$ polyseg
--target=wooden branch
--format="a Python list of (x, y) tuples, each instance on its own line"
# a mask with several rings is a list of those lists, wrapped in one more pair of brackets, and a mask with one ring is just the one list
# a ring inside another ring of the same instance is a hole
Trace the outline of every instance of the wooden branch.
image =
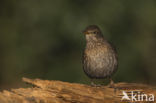
[(151, 86), (141, 84), (129, 83), (119, 83), (115, 84), (116, 89), (107, 87), (108, 86), (94, 87), (87, 85), (74, 83), (60, 82), (62, 81), (47, 80), (33, 79), (23, 78), (23, 81), (32, 85), (34, 86), (30, 88), (25, 88), (13, 89), (9, 91), (5, 90), (2, 92), (0, 92), (0, 103), (121, 103), (121, 102), (125, 103), (125, 100), (121, 100), (123, 96), (123, 91), (124, 91), (130, 95), (130, 91), (134, 91), (134, 93), (140, 93), (140, 95), (144, 93), (148, 94), (152, 94), (155, 95), (156, 93), (156, 88)]

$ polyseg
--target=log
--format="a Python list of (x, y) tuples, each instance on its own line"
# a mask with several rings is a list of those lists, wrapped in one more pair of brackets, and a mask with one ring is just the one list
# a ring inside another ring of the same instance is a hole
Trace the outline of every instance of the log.
[[(143, 101), (140, 103), (144, 102), (147, 103), (147, 99), (149, 101), (155, 99), (155, 98), (156, 97), (152, 98), (152, 94), (154, 96), (156, 93), (156, 87), (143, 84), (131, 83), (117, 83), (115, 84), (115, 88), (109, 88), (108, 86), (104, 86), (94, 87), (89, 85), (74, 83), (63, 82), (61, 81), (49, 80), (33, 79), (23, 78), (23, 81), (32, 85), (28, 88), (23, 88), (7, 90), (3, 90), (0, 94), (0, 103), (117, 103), (134, 102), (136, 98), (136, 101), (141, 100)], [(127, 95), (131, 100), (125, 99), (125, 97), (122, 101), (123, 96), (125, 96), (124, 93), (128, 94)], [(132, 90), (133, 94), (137, 95), (135, 99), (132, 100)], [(141, 98), (143, 93), (144, 94), (143, 98)], [(148, 97), (146, 98), (146, 94)]]

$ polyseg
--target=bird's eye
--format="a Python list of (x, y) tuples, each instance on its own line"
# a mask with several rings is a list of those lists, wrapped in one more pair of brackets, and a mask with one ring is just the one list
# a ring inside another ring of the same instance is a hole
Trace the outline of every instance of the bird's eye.
[(96, 32), (92, 32), (95, 34), (97, 34), (97, 31), (94, 31)]

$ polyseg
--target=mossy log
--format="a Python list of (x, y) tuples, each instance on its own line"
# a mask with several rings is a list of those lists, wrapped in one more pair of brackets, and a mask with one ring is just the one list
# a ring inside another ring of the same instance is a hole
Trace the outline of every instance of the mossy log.
[[(107, 86), (94, 87), (89, 85), (75, 83), (71, 83), (59, 81), (51, 80), (47, 80), (33, 79), (23, 78), (23, 81), (32, 85), (30, 88), (26, 88), (12, 89), (10, 91), (6, 90), (4, 90), (1, 92), (0, 93), (0, 103), (121, 103), (130, 102), (132, 101), (125, 100), (121, 100), (123, 96), (123, 91), (129, 93), (128, 96), (130, 95), (130, 92), (128, 91), (132, 91), (140, 93), (140, 95), (144, 93), (148, 94), (152, 94), (155, 95), (156, 93), (156, 88), (153, 86), (146, 85), (142, 84), (130, 83), (117, 83), (115, 84), (115, 88), (110, 88)], [(146, 103), (145, 98), (143, 98)]]

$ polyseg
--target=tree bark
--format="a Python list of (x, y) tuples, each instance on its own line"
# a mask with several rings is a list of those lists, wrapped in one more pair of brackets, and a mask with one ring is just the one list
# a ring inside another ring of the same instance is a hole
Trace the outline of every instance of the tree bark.
[[(61, 81), (47, 80), (33, 79), (23, 78), (23, 81), (32, 85), (34, 86), (27, 88), (11, 89), (10, 91), (6, 90), (5, 90), (2, 92), (0, 92), (0, 103), (119, 103), (132, 102), (129, 100), (121, 100), (123, 96), (123, 91), (125, 91), (131, 99), (131, 92), (129, 91), (133, 91), (135, 93), (139, 93), (139, 95), (144, 94), (151, 94), (155, 95), (156, 93), (156, 87), (142, 84), (130, 83), (117, 83), (115, 84), (115, 88), (110, 88), (107, 86), (94, 87), (89, 85), (74, 83), (63, 82)], [(142, 100), (147, 103), (145, 98)]]

